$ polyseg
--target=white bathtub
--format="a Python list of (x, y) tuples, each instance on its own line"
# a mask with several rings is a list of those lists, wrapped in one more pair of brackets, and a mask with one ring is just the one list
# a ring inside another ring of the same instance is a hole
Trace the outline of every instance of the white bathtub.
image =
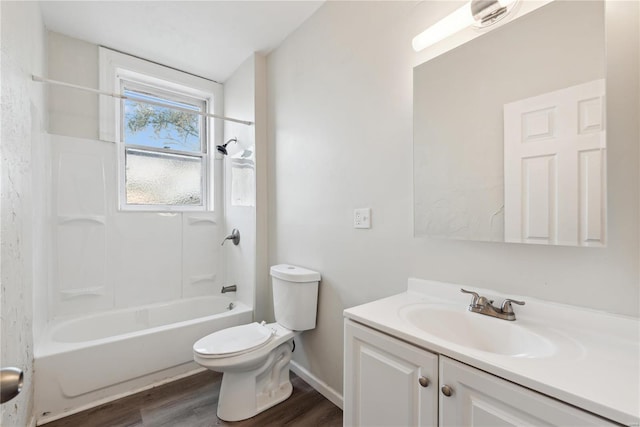
[(241, 303), (233, 301), (233, 309), (228, 309), (232, 299), (220, 296), (211, 296), (186, 299), (170, 302), (57, 320), (49, 325), (43, 337), (36, 342), (34, 368), (35, 374), (35, 402), (40, 424), (134, 392), (166, 380), (180, 376), (197, 369), (193, 361), (192, 345), (196, 340), (219, 329), (252, 322), (252, 310)]

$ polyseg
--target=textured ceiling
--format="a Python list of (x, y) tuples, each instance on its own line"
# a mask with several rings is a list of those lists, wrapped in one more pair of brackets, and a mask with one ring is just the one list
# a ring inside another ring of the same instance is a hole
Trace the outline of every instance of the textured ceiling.
[(242, 62), (255, 52), (266, 54), (277, 46), (321, 6), (324, 1), (43, 1), (41, 4), (46, 27), (50, 30), (93, 43), (101, 45), (221, 82), (225, 81)]

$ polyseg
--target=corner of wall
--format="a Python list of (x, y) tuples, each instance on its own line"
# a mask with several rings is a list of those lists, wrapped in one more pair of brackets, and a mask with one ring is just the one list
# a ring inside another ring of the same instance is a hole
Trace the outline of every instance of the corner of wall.
[(27, 425), (33, 420), (33, 383), (34, 289), (46, 275), (35, 269), (42, 255), (37, 245), (42, 237), (44, 220), (35, 209), (39, 206), (40, 196), (34, 183), (39, 177), (34, 174), (33, 166), (39, 161), (33, 157), (46, 144), (43, 129), (46, 119), (44, 88), (34, 83), (31, 78), (32, 74), (43, 74), (45, 70), (45, 31), (39, 4), (35, 2), (2, 2), (1, 49), (2, 124), (1, 128), (2, 150), (2, 176), (1, 185), (2, 197), (0, 226), (2, 235), (1, 256), (2, 295), (0, 299), (2, 315), (1, 330), (2, 339), (0, 351), (3, 366), (14, 366), (23, 370), (25, 377), (21, 393), (8, 404), (3, 404), (0, 425)]
[(255, 77), (255, 132), (256, 154), (256, 302), (256, 314), (259, 319), (274, 320), (271, 291), (269, 268), (269, 257), (268, 212), (269, 208), (268, 179), (268, 155), (269, 151), (268, 144), (267, 121), (267, 69), (266, 56), (259, 54), (254, 54)]
[[(224, 141), (236, 138), (237, 142), (228, 146), (229, 154), (223, 157), (219, 164), (223, 165), (224, 205), (224, 233), (229, 234), (233, 228), (240, 230), (241, 237), (240, 246), (225, 246), (223, 250), (226, 261), (227, 281), (238, 286), (237, 298), (254, 309), (255, 320), (261, 320), (255, 315), (257, 302), (256, 291), (256, 207), (255, 191), (256, 168), (256, 124), (250, 126), (226, 121), (224, 125)], [(242, 63), (224, 83), (224, 114), (227, 116), (255, 122), (255, 57), (251, 56)]]

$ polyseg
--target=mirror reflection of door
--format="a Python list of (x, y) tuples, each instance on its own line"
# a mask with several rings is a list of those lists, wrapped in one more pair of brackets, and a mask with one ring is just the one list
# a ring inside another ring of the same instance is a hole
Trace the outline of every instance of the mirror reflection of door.
[(604, 113), (605, 80), (601, 79), (506, 104), (504, 108), (505, 234), (506, 242), (516, 242), (592, 246), (601, 246), (605, 244), (606, 172), (606, 143)]
[[(554, 123), (547, 123), (546, 105), (531, 107), (527, 116), (528, 140), (522, 149), (541, 151), (516, 155), (516, 168), (521, 168), (522, 157), (530, 158), (525, 163), (528, 178), (537, 177), (526, 189), (527, 204), (523, 211), (521, 199), (515, 212), (512, 203), (506, 209), (505, 188), (512, 183), (505, 183), (504, 106), (596, 81), (604, 81), (606, 76), (605, 31), (605, 5), (603, 1), (553, 1), (414, 67), (414, 152), (414, 235), (432, 238), (595, 247), (606, 245), (606, 211), (599, 208), (605, 206), (605, 132), (596, 129), (602, 124), (603, 104), (592, 100), (603, 95), (604, 86), (599, 94), (579, 94), (582, 128), (579, 142), (580, 162), (568, 167), (544, 135)], [(557, 181), (551, 182), (548, 173), (554, 167)], [(525, 222), (514, 225), (505, 215)], [(553, 154), (556, 164), (545, 158)], [(589, 175), (578, 179), (578, 172)], [(551, 191), (563, 192), (553, 197)], [(569, 195), (568, 186), (576, 189)]]

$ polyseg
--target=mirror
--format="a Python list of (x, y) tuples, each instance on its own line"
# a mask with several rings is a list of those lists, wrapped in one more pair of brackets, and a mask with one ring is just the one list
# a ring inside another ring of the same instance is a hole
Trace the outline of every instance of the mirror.
[(605, 74), (604, 1), (554, 1), (414, 68), (414, 235), (470, 240), (582, 246), (604, 246), (606, 241), (606, 193)]

